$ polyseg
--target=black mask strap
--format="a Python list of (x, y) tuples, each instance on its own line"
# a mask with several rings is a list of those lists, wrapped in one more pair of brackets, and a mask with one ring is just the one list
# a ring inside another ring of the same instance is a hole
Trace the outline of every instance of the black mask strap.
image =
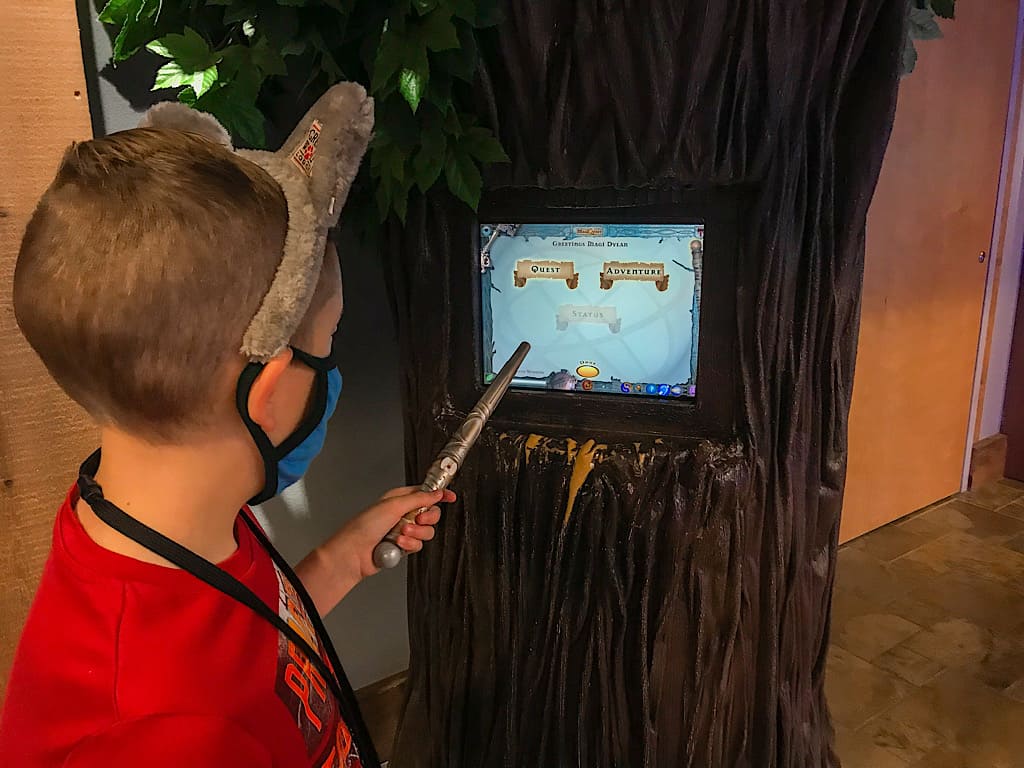
[(328, 389), (327, 373), (337, 366), (334, 353), (324, 357), (316, 357), (292, 346), (293, 358), (313, 369), (316, 373), (312, 395), (313, 399), (307, 413), (294, 432), (278, 446), (274, 446), (266, 432), (251, 417), (248, 411), (248, 401), (252, 386), (264, 367), (264, 362), (250, 362), (240, 374), (236, 388), (236, 408), (259, 452), (264, 466), (265, 478), (262, 490), (247, 503), (251, 505), (260, 504), (272, 498), (277, 493), (278, 479), (278, 462), (310, 435), (320, 422), (326, 409)]

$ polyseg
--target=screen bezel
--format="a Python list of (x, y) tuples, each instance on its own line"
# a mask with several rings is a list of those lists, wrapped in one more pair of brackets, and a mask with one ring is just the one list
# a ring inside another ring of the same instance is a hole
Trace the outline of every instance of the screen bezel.
[[(646, 435), (668, 437), (722, 437), (733, 433), (738, 402), (736, 296), (737, 227), (740, 196), (723, 190), (594, 190), (590, 191), (511, 189), (489, 192), (481, 202), (476, 216), (470, 218), (472, 229), (468, 258), (454, 260), (467, 266), (452, 276), (458, 281), (452, 295), (454, 317), (470, 315), (470, 328), (452, 328), (451, 346), (453, 379), (449, 387), (459, 410), (469, 410), (486, 388), (483, 383), (481, 283), (479, 269), (480, 225), (490, 223), (549, 223), (584, 224), (621, 223), (682, 224), (701, 223), (705, 226), (700, 327), (698, 341), (699, 359), (695, 397), (667, 398), (567, 391), (509, 389), (491, 420), (498, 426), (571, 435)], [(494, 360), (497, 368), (505, 361)]]

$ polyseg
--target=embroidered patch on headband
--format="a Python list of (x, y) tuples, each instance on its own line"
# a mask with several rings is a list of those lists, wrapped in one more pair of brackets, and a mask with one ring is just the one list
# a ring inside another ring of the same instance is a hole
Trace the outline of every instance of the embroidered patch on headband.
[(317, 147), (322, 129), (322, 125), (319, 120), (314, 120), (311, 125), (302, 144), (295, 150), (291, 156), (292, 160), (307, 177), (312, 177), (312, 165), (315, 158)]

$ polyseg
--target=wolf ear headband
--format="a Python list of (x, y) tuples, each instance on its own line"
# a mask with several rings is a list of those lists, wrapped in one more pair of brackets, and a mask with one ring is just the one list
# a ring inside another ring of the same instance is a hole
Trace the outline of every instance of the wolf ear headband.
[(285, 347), (308, 309), (321, 269), (327, 233), (336, 223), (371, 136), (373, 125), (373, 101), (361, 86), (353, 83), (341, 83), (332, 87), (313, 105), (278, 151), (234, 150), (229, 134), (214, 117), (177, 102), (166, 102), (155, 105), (143, 117), (139, 127), (166, 128), (196, 133), (223, 145), (267, 171), (282, 188), (287, 204), (288, 222), (283, 254), (271, 284), (243, 337), (241, 353), (251, 360), (266, 362)]

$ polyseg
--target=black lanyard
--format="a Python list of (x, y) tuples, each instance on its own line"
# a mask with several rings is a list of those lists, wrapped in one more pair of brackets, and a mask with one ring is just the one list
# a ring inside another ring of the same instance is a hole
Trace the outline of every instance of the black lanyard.
[(139, 521), (105, 499), (101, 488), (94, 478), (100, 462), (100, 451), (96, 450), (81, 466), (78, 482), (79, 493), (100, 520), (115, 530), (252, 610), (267, 621), (301, 649), (329, 686), (337, 701), (340, 715), (352, 734), (365, 768), (379, 767), (379, 761), (351, 687), (317, 609), (301, 581), (248, 513), (241, 512), (242, 519), (278, 568), (291, 583), (298, 595), (330, 662), (330, 667), (318, 652), (289, 624), (242, 582), (216, 565)]

